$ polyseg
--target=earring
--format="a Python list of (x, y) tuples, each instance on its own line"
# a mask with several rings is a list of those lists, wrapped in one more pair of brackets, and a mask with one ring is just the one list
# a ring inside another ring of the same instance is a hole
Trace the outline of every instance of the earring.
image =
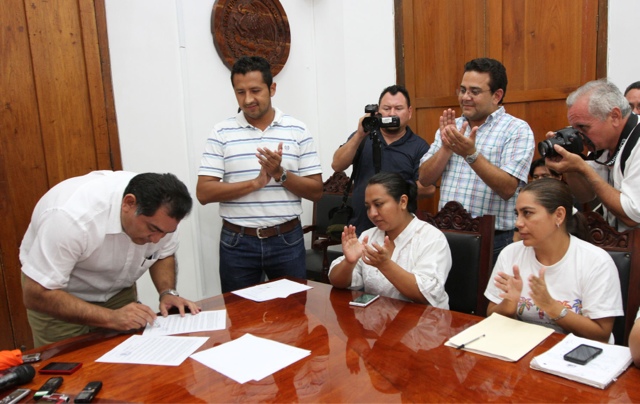
[(560, 224), (560, 223), (556, 223), (556, 226), (559, 230)]

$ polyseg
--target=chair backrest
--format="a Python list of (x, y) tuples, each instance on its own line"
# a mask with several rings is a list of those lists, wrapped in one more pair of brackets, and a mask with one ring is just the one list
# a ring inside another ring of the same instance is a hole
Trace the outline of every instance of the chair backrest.
[(610, 226), (602, 216), (594, 212), (584, 212), (588, 227), (588, 241), (606, 250), (611, 256), (618, 270), (620, 281), (624, 312), (624, 317), (617, 317), (614, 323), (613, 333), (615, 338), (615, 343), (619, 345), (628, 345), (628, 337), (634, 322), (636, 314), (640, 305), (640, 229), (635, 229), (623, 232), (619, 232)]
[(452, 254), (452, 266), (445, 285), (445, 289), (449, 297), (450, 310), (485, 316), (488, 302), (484, 295), (484, 291), (487, 285), (492, 267), (494, 227), (495, 217), (490, 215), (472, 218), (459, 202), (450, 201), (435, 215), (421, 211), (417, 212), (417, 216), (441, 230), (446, 236)]
[[(313, 223), (316, 229), (312, 231), (312, 243), (320, 237), (327, 237), (326, 230), (329, 223), (329, 211), (333, 208), (341, 204), (345, 189), (349, 181), (349, 177), (343, 172), (335, 172), (332, 176), (324, 182), (323, 189), (323, 194), (320, 200), (314, 203), (313, 212)], [(350, 197), (348, 201), (350, 202)]]

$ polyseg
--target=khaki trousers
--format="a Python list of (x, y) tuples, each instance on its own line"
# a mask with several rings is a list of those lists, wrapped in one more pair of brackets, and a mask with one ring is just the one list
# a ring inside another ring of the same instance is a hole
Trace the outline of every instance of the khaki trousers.
[[(32, 331), (34, 342), (34, 346), (37, 347), (93, 331), (98, 328), (79, 324), (69, 323), (55, 318), (46, 314), (27, 309), (28, 320)], [(114, 310), (122, 307), (130, 303), (137, 301), (137, 295), (136, 284), (122, 290), (107, 301), (102, 303), (90, 302), (92, 304)]]

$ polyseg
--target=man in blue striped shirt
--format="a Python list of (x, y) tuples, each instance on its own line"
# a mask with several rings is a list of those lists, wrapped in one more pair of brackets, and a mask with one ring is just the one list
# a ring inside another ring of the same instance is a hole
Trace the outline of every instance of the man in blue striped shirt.
[(306, 279), (305, 247), (299, 217), (302, 212), (301, 198), (317, 201), (322, 196), (323, 188), (320, 162), (313, 139), (303, 123), (273, 107), (271, 101), (276, 89), (268, 61), (262, 57), (241, 57), (232, 68), (231, 81), (241, 111), (235, 116), (216, 125), (207, 140), (198, 173), (197, 198), (202, 204), (220, 202), (219, 213), (223, 220), (220, 244), (220, 276), (222, 293), (258, 284), (265, 274), (270, 279), (287, 275)]

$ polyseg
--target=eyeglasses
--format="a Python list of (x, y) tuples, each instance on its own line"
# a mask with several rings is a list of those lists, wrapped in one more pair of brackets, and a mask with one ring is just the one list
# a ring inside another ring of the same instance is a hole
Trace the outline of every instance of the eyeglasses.
[(491, 89), (483, 90), (479, 88), (473, 88), (467, 89), (464, 87), (460, 87), (456, 89), (456, 94), (461, 97), (467, 94), (467, 93), (472, 97), (476, 97), (485, 92), (491, 92)]

